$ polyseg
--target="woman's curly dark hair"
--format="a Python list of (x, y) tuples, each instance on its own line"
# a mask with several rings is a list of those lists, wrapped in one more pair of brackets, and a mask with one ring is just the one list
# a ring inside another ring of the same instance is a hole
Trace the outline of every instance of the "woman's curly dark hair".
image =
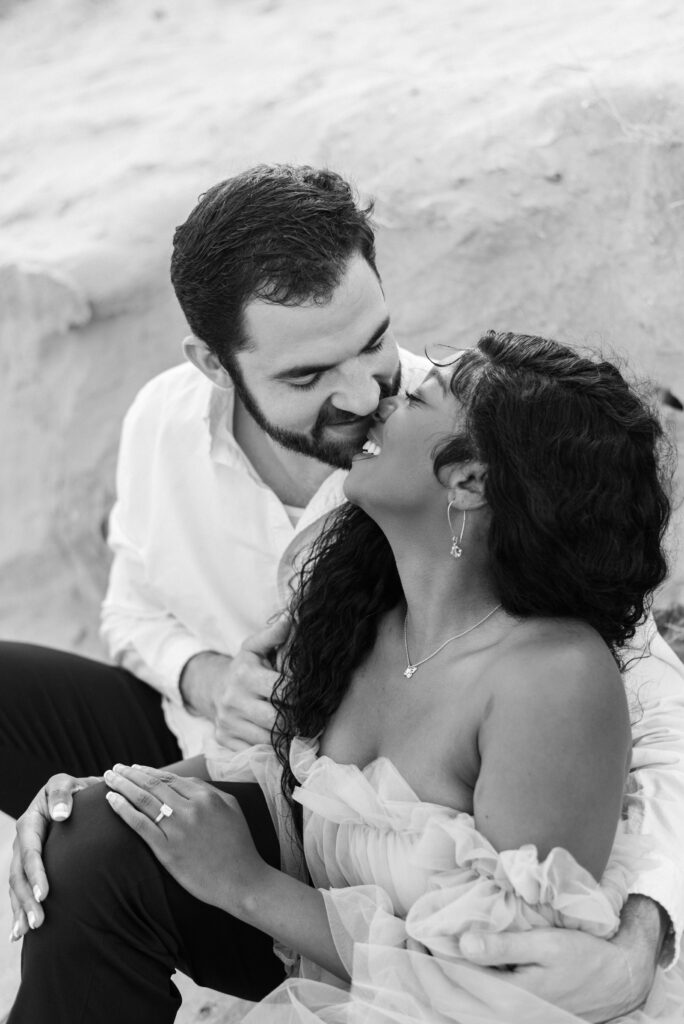
[[(666, 468), (667, 443), (658, 418), (612, 363), (583, 357), (571, 349), (540, 337), (490, 332), (457, 359), (449, 385), (465, 410), (465, 430), (434, 450), (434, 470), (475, 458), (487, 464), (486, 497), (492, 515), (488, 541), (491, 569), (503, 608), (513, 616), (569, 617), (582, 619), (597, 630), (622, 668), (620, 652), (648, 611), (653, 591), (668, 572), (662, 544), (670, 515)], [(273, 698), (277, 713), (272, 740), (283, 769), (283, 793), (289, 802), (295, 782), (287, 760), (292, 737), (319, 735), (342, 700), (353, 672), (374, 646), (380, 617), (404, 596), (392, 552), (380, 527), (362, 510), (347, 503), (332, 517), (303, 565), (291, 609), (293, 625)]]

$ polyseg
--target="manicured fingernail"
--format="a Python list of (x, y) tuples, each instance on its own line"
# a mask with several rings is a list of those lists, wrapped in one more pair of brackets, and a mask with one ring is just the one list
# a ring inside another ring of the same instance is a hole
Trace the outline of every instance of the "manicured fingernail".
[(10, 935), (10, 941), (13, 942), (17, 941), (20, 937), (20, 927), (19, 922), (15, 921), (11, 930)]
[(136, 769), (142, 770), (144, 767), (144, 766), (137, 764), (133, 764), (132, 767)]
[(112, 770), (106, 770), (103, 777), (106, 782), (111, 782), (115, 780), (115, 772)]
[(484, 942), (482, 938), (471, 933), (465, 933), (460, 940), (460, 948), (462, 953), (467, 956), (481, 956), (484, 952)]
[(117, 793), (111, 792), (106, 793), (106, 799), (112, 807), (116, 807), (121, 801), (121, 797)]
[(28, 922), (30, 927), (33, 931), (37, 926), (37, 919), (34, 911), (29, 911), (27, 917)]
[(69, 810), (68, 806), (64, 803), (59, 803), (53, 807), (52, 812), (51, 811), (53, 820), (62, 820), (66, 819), (69, 815)]
[(34, 885), (33, 890), (34, 897), (39, 904), (43, 897), (42, 891), (38, 885)]
[(117, 772), (121, 772), (124, 767), (125, 766), (119, 763), (118, 763), (113, 766), (113, 771)]

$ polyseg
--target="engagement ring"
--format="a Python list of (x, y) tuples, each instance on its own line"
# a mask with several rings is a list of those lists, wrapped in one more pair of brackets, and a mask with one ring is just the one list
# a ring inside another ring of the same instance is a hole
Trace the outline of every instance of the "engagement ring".
[(156, 818), (154, 819), (154, 823), (157, 824), (162, 821), (162, 819), (170, 817), (173, 813), (173, 809), (166, 803), (162, 803), (158, 814)]

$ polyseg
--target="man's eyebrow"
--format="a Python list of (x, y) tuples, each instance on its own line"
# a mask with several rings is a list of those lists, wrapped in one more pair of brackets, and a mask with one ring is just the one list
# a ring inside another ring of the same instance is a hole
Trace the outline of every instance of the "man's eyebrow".
[[(306, 364), (296, 365), (280, 371), (273, 375), (273, 379), (290, 379), (309, 376), (322, 373), (334, 368), (338, 363), (329, 363), (327, 364)], [(390, 317), (387, 316), (369, 338), (363, 348), (362, 352), (373, 346), (388, 329), (390, 324)]]

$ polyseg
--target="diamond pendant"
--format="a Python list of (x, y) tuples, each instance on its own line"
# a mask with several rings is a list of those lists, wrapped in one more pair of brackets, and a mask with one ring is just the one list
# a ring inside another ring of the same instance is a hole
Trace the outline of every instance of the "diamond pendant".
[(453, 558), (460, 558), (462, 554), (462, 549), (456, 540), (454, 540), (451, 547), (450, 553)]
[(410, 679), (417, 669), (417, 666), (407, 665), (407, 666), (403, 673), (406, 678)]

